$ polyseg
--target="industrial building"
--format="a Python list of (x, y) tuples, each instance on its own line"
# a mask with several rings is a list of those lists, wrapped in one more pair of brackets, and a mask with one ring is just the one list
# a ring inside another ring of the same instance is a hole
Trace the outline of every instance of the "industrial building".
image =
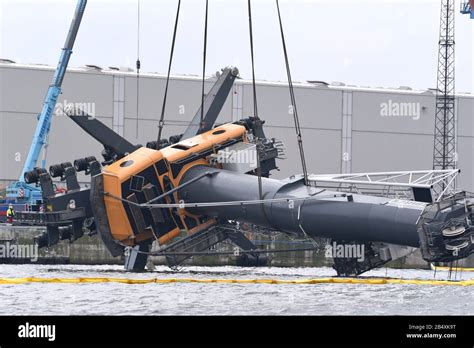
[[(433, 142), (435, 111), (435, 90), (413, 90), (408, 87), (391, 88), (356, 86), (320, 81), (306, 81), (294, 84), (308, 168), (308, 172), (317, 174), (431, 169), (433, 165)], [(87, 66), (68, 69), (52, 123), (47, 154), (47, 166), (91, 155), (101, 158), (101, 145), (93, 140), (62, 113), (62, 108), (68, 103), (75, 103), (133, 143), (144, 144), (157, 138), (166, 75), (157, 73), (141, 73), (137, 84), (137, 73), (128, 68)], [(17, 180), (28, 151), (47, 88), (51, 81), (55, 67), (41, 65), (25, 65), (6, 60), (0, 60), (0, 187)], [(287, 82), (257, 81), (257, 90), (259, 115), (265, 122), (266, 135), (281, 140), (286, 148), (286, 160), (277, 162), (281, 171), (274, 177), (282, 178), (301, 171)], [(164, 136), (181, 134), (200, 106), (201, 100), (201, 78), (197, 76), (177, 76), (171, 76), (165, 117)], [(474, 96), (468, 93), (457, 93), (456, 100), (458, 168), (462, 170), (457, 186), (468, 191), (474, 191)], [(219, 122), (228, 122), (253, 115), (252, 83), (248, 80), (238, 79), (221, 113)], [(209, 91), (215, 77), (209, 77), (206, 87)]]

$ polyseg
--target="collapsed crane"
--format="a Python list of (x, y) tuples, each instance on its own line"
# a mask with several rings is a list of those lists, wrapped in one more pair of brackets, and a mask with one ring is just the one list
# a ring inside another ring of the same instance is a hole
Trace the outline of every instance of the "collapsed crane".
[[(48, 231), (37, 239), (39, 246), (46, 247), (65, 239), (72, 241), (82, 236), (84, 231), (98, 233), (113, 256), (127, 255), (126, 264), (128, 270), (142, 270), (149, 255), (165, 255), (170, 265), (174, 266), (224, 240), (230, 240), (258, 264), (264, 263), (263, 255), (239, 230), (235, 222), (245, 222), (293, 235), (328, 238), (342, 245), (364, 244), (365, 254), (363, 260), (335, 258), (335, 267), (339, 275), (357, 275), (421, 248), (423, 259), (432, 262), (445, 262), (468, 257), (474, 250), (473, 243), (474, 197), (464, 192), (432, 198), (433, 186), (441, 182), (438, 176), (431, 176), (435, 181), (411, 181), (404, 186), (413, 192), (415, 199), (411, 201), (353, 192), (348, 186), (341, 188), (341, 184), (389, 185), (388, 181), (373, 182), (337, 177), (309, 175), (309, 185), (305, 185), (303, 176), (299, 175), (283, 180), (268, 178), (276, 167), (275, 160), (278, 154), (274, 139), (266, 139), (261, 123), (252, 118), (213, 127), (218, 114), (222, 105), (235, 77), (235, 68), (225, 70), (207, 97), (204, 127), (196, 129), (193, 121), (186, 132), (187, 136), (177, 135), (159, 146), (151, 141), (148, 148), (131, 144), (95, 119), (72, 107), (66, 110), (67, 115), (104, 146), (104, 167), (96, 158), (91, 157), (49, 168), (51, 172), (32, 175), (42, 186), (48, 208), (47, 213), (24, 213), (23, 219), (41, 219), (47, 224)], [(52, 184), (51, 177), (62, 177), (66, 180), (68, 188), (66, 194), (56, 194), (51, 190)], [(91, 175), (91, 189), (80, 188), (75, 177), (77, 171), (85, 171)], [(260, 151), (260, 163), (228, 161), (229, 157), (257, 158), (256, 151)], [(255, 171), (260, 164), (265, 174), (261, 179), (263, 198), (259, 197), (259, 181)], [(267, 146), (257, 148), (254, 142), (255, 135), (267, 140)], [(443, 174), (442, 179), (453, 180), (458, 171)], [(153, 241), (160, 246), (159, 250), (151, 251)], [(337, 182), (340, 188), (327, 188)]]
[[(126, 270), (143, 270), (150, 255), (165, 256), (170, 266), (177, 266), (193, 255), (198, 255), (224, 240), (231, 240), (254, 265), (265, 264), (268, 251), (259, 250), (240, 230), (240, 223), (244, 222), (270, 230), (313, 238), (326, 238), (342, 246), (361, 245), (365, 253), (360, 257), (334, 256), (334, 267), (340, 276), (355, 276), (404, 256), (420, 247), (423, 258), (429, 262), (447, 262), (465, 258), (474, 253), (474, 195), (461, 191), (452, 194), (447, 189), (459, 173), (458, 169), (387, 173), (369, 173), (338, 175), (307, 175), (294, 175), (284, 180), (270, 179), (281, 151), (276, 140), (265, 136), (264, 121), (255, 116), (218, 126), (214, 125), (238, 73), (236, 68), (225, 68), (222, 72), (184, 133), (149, 143), (145, 147), (131, 143), (79, 109), (69, 106), (65, 111), (69, 118), (104, 146), (103, 161), (88, 157), (50, 167), (49, 173), (35, 169), (25, 174), (28, 183), (41, 185), (46, 206), (46, 213), (20, 213), (19, 220), (46, 224), (47, 231), (35, 240), (40, 247), (49, 247), (63, 240), (73, 241), (87, 234), (98, 234), (113, 256), (125, 256)], [(60, 178), (67, 182), (67, 192), (59, 194), (54, 192), (51, 178)], [(77, 171), (91, 175), (90, 188), (80, 188), (77, 179)], [(398, 187), (395, 196), (388, 194), (393, 187)], [(401, 191), (407, 198), (400, 198)], [(159, 249), (153, 250), (154, 243)], [(291, 80), (288, 68), (289, 85)]]

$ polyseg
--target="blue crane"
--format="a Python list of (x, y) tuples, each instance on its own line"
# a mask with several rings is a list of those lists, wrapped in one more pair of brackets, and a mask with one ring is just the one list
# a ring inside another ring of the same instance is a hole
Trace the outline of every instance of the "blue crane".
[(57, 66), (55, 72), (52, 82), (48, 89), (41, 112), (38, 116), (38, 121), (31, 145), (25, 162), (18, 181), (11, 184), (7, 189), (7, 199), (16, 203), (25, 203), (33, 205), (42, 200), (41, 189), (34, 185), (27, 184), (24, 177), (26, 173), (34, 169), (37, 165), (42, 149), (44, 149), (43, 157), (41, 163), (41, 168), (45, 168), (46, 155), (46, 151), (48, 143), (48, 137), (51, 126), (52, 118), (53, 114), (58, 98), (61, 93), (61, 88), (73, 47), (80, 25), (87, 2), (87, 0), (78, 0), (73, 19)]
[(466, 14), (470, 14), (470, 18), (473, 19), (474, 19), (474, 0), (463, 0), (461, 3), (461, 13)]

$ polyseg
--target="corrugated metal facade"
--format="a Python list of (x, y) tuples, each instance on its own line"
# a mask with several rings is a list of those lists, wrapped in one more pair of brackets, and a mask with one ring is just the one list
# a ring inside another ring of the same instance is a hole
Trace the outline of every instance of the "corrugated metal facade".
[[(435, 98), (431, 91), (365, 88), (304, 83), (294, 84), (309, 171), (315, 173), (332, 173), (431, 169), (432, 162)], [(84, 68), (71, 68), (66, 75), (59, 103), (80, 103), (94, 113), (96, 117), (132, 142), (144, 144), (156, 138), (165, 80), (161, 74), (142, 74), (140, 80), (140, 100), (137, 118), (137, 81), (134, 72), (88, 70)], [(45, 66), (26, 66), (5, 63), (0, 65), (0, 184), (17, 178), (27, 153), (44, 96), (53, 74), (53, 68)], [(259, 82), (257, 90), (260, 117), (266, 121), (267, 136), (280, 139), (286, 146), (287, 160), (278, 162), (281, 170), (275, 177), (282, 178), (300, 171), (299, 159), (288, 90), (284, 83)], [(76, 159), (88, 155), (100, 156), (101, 146), (89, 137), (71, 121), (59, 113), (54, 117), (48, 154), (48, 165)], [(201, 82), (198, 77), (174, 76), (170, 82), (164, 136), (182, 133), (200, 105)], [(459, 186), (474, 192), (474, 96), (464, 94), (457, 97), (459, 167), (462, 171)], [(251, 115), (253, 111), (251, 83), (238, 79), (218, 121), (227, 122)], [(416, 113), (398, 117), (394, 105), (413, 106)], [(208, 90), (212, 84), (211, 78), (207, 84)]]

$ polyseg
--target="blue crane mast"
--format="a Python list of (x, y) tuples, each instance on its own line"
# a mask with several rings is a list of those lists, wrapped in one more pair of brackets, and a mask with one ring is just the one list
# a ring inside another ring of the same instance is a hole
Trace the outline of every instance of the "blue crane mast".
[(464, 14), (469, 14), (471, 19), (474, 19), (474, 0), (463, 0), (461, 3), (461, 13)]
[(16, 203), (24, 203), (33, 205), (42, 200), (41, 189), (34, 185), (29, 184), (25, 182), (25, 174), (36, 168), (42, 149), (45, 149), (41, 163), (41, 168), (45, 168), (46, 152), (49, 132), (51, 127), (52, 117), (58, 98), (61, 93), (61, 87), (72, 52), (74, 44), (86, 6), (88, 0), (78, 0), (78, 1), (68, 34), (51, 84), (48, 89), (41, 112), (38, 116), (38, 121), (31, 145), (25, 162), (18, 181), (11, 184), (7, 189), (7, 199)]

